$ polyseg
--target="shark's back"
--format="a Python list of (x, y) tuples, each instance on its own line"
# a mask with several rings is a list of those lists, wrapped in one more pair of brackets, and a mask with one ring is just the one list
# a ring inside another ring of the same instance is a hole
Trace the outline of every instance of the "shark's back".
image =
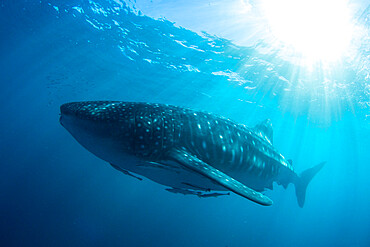
[(249, 185), (257, 190), (262, 190), (266, 187), (271, 187), (272, 183), (282, 170), (293, 173), (293, 169), (271, 144), (251, 129), (227, 119), (207, 113), (169, 105), (142, 103), (123, 103), (126, 111), (130, 112), (130, 124), (135, 126), (131, 130), (132, 147), (134, 154), (148, 159), (160, 161), (166, 159), (166, 154), (174, 148), (183, 149), (205, 162), (222, 171), (230, 173), (235, 177), (244, 181)]

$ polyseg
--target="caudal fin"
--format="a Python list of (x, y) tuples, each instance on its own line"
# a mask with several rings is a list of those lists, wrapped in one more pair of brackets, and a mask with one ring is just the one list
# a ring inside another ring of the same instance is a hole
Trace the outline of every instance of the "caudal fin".
[(314, 176), (322, 169), (326, 162), (323, 162), (319, 164), (302, 172), (297, 179), (295, 183), (296, 195), (298, 203), (301, 208), (303, 207), (305, 202), (306, 190), (308, 185)]

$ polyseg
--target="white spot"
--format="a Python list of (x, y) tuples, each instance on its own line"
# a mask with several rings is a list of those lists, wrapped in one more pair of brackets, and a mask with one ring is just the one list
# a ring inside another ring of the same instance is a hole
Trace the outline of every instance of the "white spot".
[(235, 159), (235, 151), (233, 148), (231, 152), (232, 152), (232, 158), (231, 162), (233, 163)]
[(226, 146), (224, 145), (223, 144), (222, 149), (225, 153), (226, 149)]
[(206, 149), (207, 147), (206, 142), (204, 140), (202, 143), (203, 148)]
[(241, 147), (242, 151), (240, 155), (239, 164), (240, 167), (243, 162), (243, 157), (244, 159), (243, 154), (243, 150)]
[(201, 125), (199, 124), (197, 124), (198, 128), (201, 129)]

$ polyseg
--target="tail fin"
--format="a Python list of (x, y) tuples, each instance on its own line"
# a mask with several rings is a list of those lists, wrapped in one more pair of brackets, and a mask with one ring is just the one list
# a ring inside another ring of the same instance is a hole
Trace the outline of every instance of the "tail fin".
[(302, 172), (297, 179), (295, 183), (295, 187), (297, 200), (299, 205), (302, 208), (304, 206), (305, 200), (306, 190), (309, 183), (316, 174), (322, 169), (326, 162), (323, 162), (319, 164)]

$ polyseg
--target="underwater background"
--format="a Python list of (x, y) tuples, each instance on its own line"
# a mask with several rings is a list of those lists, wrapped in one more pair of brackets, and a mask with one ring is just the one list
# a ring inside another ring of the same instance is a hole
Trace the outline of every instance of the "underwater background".
[[(200, 16), (214, 5), (229, 6), (233, 1), (158, 1), (78, 0), (64, 1), (0, 0), (0, 7), (0, 165), (0, 246), (269, 246), (370, 246), (370, 104), (369, 35), (362, 39), (355, 56), (342, 60), (334, 66), (328, 67), (317, 64), (310, 67), (301, 66), (283, 56), (278, 49), (269, 49), (269, 43), (255, 38), (246, 46), (223, 36), (191, 29), (204, 21)], [(165, 103), (213, 113), (252, 126), (267, 118), (272, 120), (274, 131), (274, 146), (287, 158), (293, 160), (294, 169), (299, 172), (323, 161), (328, 162), (309, 185), (304, 209), (297, 206), (293, 185), (285, 189), (275, 185), (273, 190), (265, 192), (275, 203), (270, 207), (263, 207), (234, 194), (217, 198), (199, 198), (195, 196), (168, 193), (163, 186), (146, 179), (140, 182), (117, 171), (79, 145), (59, 123), (59, 106), (68, 101), (111, 100)], [(186, 29), (169, 18), (186, 8), (189, 20), (194, 19)], [(368, 30), (370, 12), (368, 7), (357, 15), (357, 23)], [(162, 17), (157, 13), (165, 9), (171, 15)], [(255, 32), (252, 26), (245, 30), (246, 35)], [(216, 22), (212, 27), (219, 25), (216, 16), (207, 23)], [(191, 13), (191, 5), (202, 6)], [(232, 27), (225, 25), (226, 32), (233, 33)]]

